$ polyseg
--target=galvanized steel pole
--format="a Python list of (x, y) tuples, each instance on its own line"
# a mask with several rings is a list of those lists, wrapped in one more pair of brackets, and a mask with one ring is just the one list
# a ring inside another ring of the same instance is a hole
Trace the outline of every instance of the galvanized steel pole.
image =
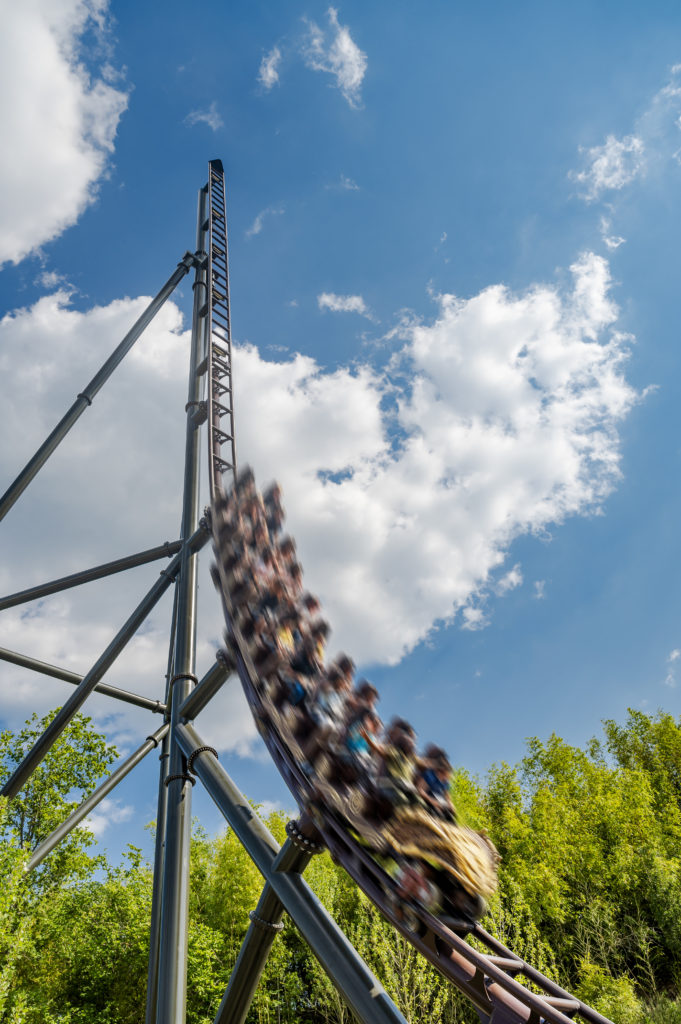
[[(273, 869), (279, 849), (275, 839), (213, 755), (206, 752), (193, 757), (192, 769), (204, 784), (209, 794), (228, 821), (240, 841), (296, 925), (330, 979), (359, 1019), (372, 1024), (406, 1024), (405, 1019), (341, 930), (300, 875)], [(187, 758), (200, 748), (206, 749), (195, 729), (189, 724), (177, 726), (176, 737)]]
[(167, 798), (167, 788), (165, 784), (168, 773), (169, 751), (169, 737), (167, 733), (163, 741), (160, 757), (158, 802), (157, 806), (156, 827), (150, 931), (145, 1024), (155, 1024), (158, 990), (159, 944), (160, 940), (162, 887), (165, 841)]
[(146, 738), (145, 742), (131, 755), (88, 797), (75, 809), (62, 825), (58, 826), (33, 852), (25, 868), (26, 873), (37, 867), (68, 833), (72, 831), (108, 793), (112, 791), (115, 787), (150, 751), (158, 746), (158, 742), (163, 738), (168, 731), (170, 725), (164, 724), (152, 735)]
[(68, 411), (5, 493), (0, 500), (0, 520), (2, 520), (40, 469), (73, 426), (82, 413), (92, 404), (94, 397), (122, 360), (168, 298), (196, 261), (196, 256), (188, 252), (179, 263), (175, 271), (95, 376), (78, 396)]
[[(0, 660), (18, 665), (77, 686), (81, 683), (84, 677), (77, 673), (44, 663), (25, 655), (0, 647)], [(94, 687), (94, 691), (153, 712), (163, 714), (166, 710), (166, 705), (162, 702), (101, 682)]]
[(16, 795), (93, 690), (174, 580), (180, 570), (182, 556), (188, 558), (189, 554), (203, 546), (208, 541), (208, 533), (200, 526), (184, 545), (181, 553), (176, 555), (166, 570), (161, 571), (160, 578), (147, 594), (109, 645), (66, 702), (3, 787), (0, 795), (11, 798)]
[[(282, 919), (285, 908), (268, 882), (264, 888), (256, 909), (250, 915), (251, 923), (242, 944), (224, 996), (213, 1024), (243, 1024), (246, 1018), (275, 938), (283, 928)], [(309, 852), (299, 849), (288, 840), (273, 862), (272, 870), (302, 873), (313, 855)]]
[[(191, 781), (187, 773), (185, 758), (175, 739), (175, 731), (180, 720), (179, 709), (195, 685), (196, 609), (198, 561), (185, 547), (177, 587), (178, 598), (174, 658), (169, 699), (171, 710), (170, 753), (168, 776), (165, 780), (167, 799), (160, 927), (156, 1024), (184, 1024), (186, 1009), (186, 970), (188, 938), (189, 861), (191, 834)], [(187, 537), (195, 530), (199, 515), (199, 457), (200, 427), (194, 413), (199, 410), (204, 380), (199, 371), (204, 349), (205, 314), (207, 293), (205, 260), (196, 264), (188, 396), (181, 538)], [(207, 187), (199, 191), (197, 222), (197, 254), (205, 251)]]
[(113, 561), (34, 587), (0, 598), (0, 611), (77, 586), (166, 557), (170, 558), (180, 550), (182, 541), (174, 541)]
[(224, 652), (218, 650), (215, 662), (190, 694), (183, 702), (179, 709), (179, 715), (182, 720), (193, 720), (218, 691), (229, 677), (235, 665)]

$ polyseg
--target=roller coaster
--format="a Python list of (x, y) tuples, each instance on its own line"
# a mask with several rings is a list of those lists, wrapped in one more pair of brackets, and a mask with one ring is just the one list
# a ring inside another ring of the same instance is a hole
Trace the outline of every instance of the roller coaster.
[[(187, 272), (195, 271), (181, 532), (179, 540), (1, 598), (1, 610), (168, 556), (170, 563), (85, 677), (38, 661), (28, 655), (0, 648), (0, 659), (71, 683), (76, 688), (2, 788), (2, 796), (14, 798), (93, 690), (161, 715), (164, 722), (27, 859), (26, 870), (34, 869), (151, 750), (161, 749), (146, 1015), (146, 1024), (184, 1024), (186, 1012), (188, 881), (192, 786), (200, 779), (266, 881), (215, 1020), (216, 1024), (240, 1024), (245, 1018), (285, 910), (356, 1017), (365, 1022), (404, 1022), (403, 1016), (301, 877), (312, 856), (326, 849), (394, 928), (473, 1004), (483, 1024), (567, 1024), (575, 1018), (593, 1024), (611, 1022), (522, 960), (483, 927), (484, 897), (494, 889), (496, 853), (487, 839), (438, 817), (417, 798), (400, 810), (385, 804), (358, 771), (340, 763), (335, 746), (321, 743), (312, 765), (308, 759), (310, 734), (315, 728), (302, 703), (282, 698), (282, 659), (256, 628), (253, 611), (264, 590), (247, 567), (239, 513), (247, 473), (237, 473), (225, 184), (222, 162), (212, 160), (207, 183), (199, 190), (196, 249), (183, 257), (174, 273), (0, 500), (0, 519), (4, 518)], [(281, 849), (219, 763), (216, 751), (204, 743), (192, 723), (232, 674), (237, 673), (258, 730), (301, 812), (287, 827), (287, 840)], [(103, 682), (104, 675), (171, 584), (175, 590), (164, 699), (153, 700)], [(225, 645), (200, 681), (194, 672), (198, 552), (212, 539), (214, 557), (213, 578), (225, 613)], [(206, 424), (211, 506), (201, 514), (198, 485), (201, 425)], [(261, 497), (252, 485), (251, 498), (262, 508)]]

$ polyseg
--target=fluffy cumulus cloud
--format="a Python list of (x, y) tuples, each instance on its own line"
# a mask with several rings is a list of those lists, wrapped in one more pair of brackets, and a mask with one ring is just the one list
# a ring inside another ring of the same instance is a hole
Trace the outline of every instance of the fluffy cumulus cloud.
[(324, 292), (317, 296), (318, 306), (320, 310), (327, 310), (333, 312), (352, 312), (367, 316), (371, 315), (370, 314), (362, 295), (338, 295), (334, 293), (328, 293)]
[(0, 135), (13, 144), (3, 146), (0, 156), (0, 262), (16, 262), (72, 225), (96, 196), (97, 186), (107, 168), (119, 121), (127, 103), (127, 94), (111, 82), (112, 72), (106, 64), (95, 69), (86, 66), (79, 46), (85, 31), (106, 32), (106, 3), (101, 0), (29, 0), (5, 6), (0, 44), (0, 87), (4, 100), (0, 114)]
[[(236, 411), (241, 461), (254, 464), (259, 481), (282, 479), (290, 529), (296, 536), (308, 586), (320, 594), (334, 630), (334, 648), (345, 648), (360, 661), (394, 663), (439, 625), (457, 619), (465, 629), (482, 628), (493, 613), (493, 597), (523, 585), (520, 566), (503, 567), (513, 538), (597, 509), (618, 480), (618, 424), (638, 397), (623, 377), (628, 340), (613, 329), (617, 311), (610, 297), (607, 263), (591, 253), (574, 263), (570, 287), (539, 285), (520, 295), (495, 285), (468, 299), (442, 294), (433, 318), (404, 326), (388, 366), (326, 369), (305, 355), (267, 359), (251, 344), (235, 347)], [(0, 592), (11, 592), (172, 538), (178, 534), (188, 342), (179, 311), (168, 303), (81, 420), (3, 523)], [(78, 313), (62, 290), (6, 317), (0, 325), (0, 360), (6, 441), (0, 453), (0, 475), (9, 482), (144, 307), (143, 297)], [(79, 672), (86, 672), (164, 566), (156, 564), (3, 613), (0, 644)], [(109, 673), (108, 681), (156, 697), (163, 693), (170, 608), (169, 594)], [(216, 747), (248, 752), (256, 736), (238, 686), (224, 687), (200, 732)], [(62, 700), (66, 685), (4, 665), (7, 716), (16, 722), (31, 708), (47, 709)], [(198, 673), (208, 670), (222, 634), (218, 604), (207, 576), (210, 556), (202, 556)], [(148, 716), (96, 696), (91, 707), (114, 739), (144, 736), (150, 731)], [(73, 366), (83, 375), (74, 387)]]
[(335, 85), (341, 92), (351, 107), (358, 107), (361, 102), (361, 87), (367, 67), (367, 58), (351, 37), (349, 29), (339, 23), (338, 12), (331, 6), (327, 11), (329, 26), (327, 33), (314, 22), (308, 22), (308, 34), (303, 47), (303, 55), (307, 66), (313, 70), (327, 73), (333, 76)]
[[(338, 642), (364, 660), (396, 661), (439, 623), (457, 616), (470, 628), (485, 623), (481, 600), (502, 566), (510, 542), (521, 533), (539, 532), (568, 516), (598, 509), (618, 478), (617, 424), (637, 398), (622, 374), (628, 340), (611, 329), (617, 311), (608, 294), (609, 272), (605, 260), (589, 253), (575, 262), (570, 290), (539, 285), (519, 297), (496, 285), (467, 300), (442, 294), (435, 320), (405, 327), (405, 343), (386, 373), (377, 376), (368, 369), (327, 373), (301, 356), (288, 363), (265, 362), (254, 348), (239, 352), (239, 402), (250, 414), (240, 419), (241, 453), (253, 461), (261, 478), (280, 476), (284, 482), (291, 523), (311, 585), (323, 595)], [(519, 582), (519, 569), (505, 583)]]

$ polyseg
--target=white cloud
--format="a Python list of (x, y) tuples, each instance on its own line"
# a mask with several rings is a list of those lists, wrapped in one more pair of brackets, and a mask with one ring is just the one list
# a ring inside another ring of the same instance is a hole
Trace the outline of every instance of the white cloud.
[(44, 270), (35, 278), (35, 283), (48, 290), (54, 290), (60, 287), (68, 287), (65, 276), (55, 271), (50, 271)]
[(676, 663), (681, 655), (681, 649), (673, 649), (667, 657), (666, 662), (668, 667), (666, 676), (664, 680), (665, 685), (671, 688), (675, 688), (677, 684), (676, 675)]
[(207, 125), (214, 133), (223, 127), (224, 123), (217, 109), (217, 105), (214, 100), (208, 109), (204, 110), (197, 109), (189, 113), (186, 117), (184, 123), (190, 126), (203, 123)]
[(538, 580), (534, 582), (534, 595), (535, 599), (540, 600), (545, 599), (546, 593), (545, 595), (546, 580)]
[(123, 805), (116, 799), (104, 798), (97, 806), (88, 817), (83, 820), (81, 827), (85, 828), (99, 839), (110, 825), (121, 824), (130, 820), (134, 812), (133, 805)]
[[(630, 133), (620, 138), (610, 133), (602, 145), (580, 150), (583, 155), (585, 166), (579, 171), (571, 171), (569, 177), (583, 187), (583, 198), (590, 202), (599, 199), (606, 193), (610, 193), (609, 208), (612, 213), (616, 207), (616, 195), (632, 182), (646, 180), (656, 189), (660, 188), (661, 178), (671, 161), (679, 162), (678, 133), (681, 122), (681, 64), (671, 67), (667, 83), (654, 94), (642, 115), (637, 118)], [(613, 251), (626, 240), (620, 236), (610, 233), (609, 218), (604, 218), (607, 226), (600, 225), (606, 247)]]
[(268, 92), (273, 86), (279, 82), (279, 67), (282, 58), (282, 54), (278, 46), (274, 46), (272, 50), (262, 58), (258, 74), (258, 80)]
[(645, 166), (643, 139), (635, 135), (630, 135), (618, 140), (614, 135), (608, 135), (603, 145), (586, 149), (586, 168), (579, 172), (572, 172), (570, 177), (585, 187), (584, 198), (588, 201), (598, 200), (605, 191), (619, 190), (643, 173)]
[(621, 236), (612, 236), (604, 236), (603, 240), (606, 246), (610, 251), (614, 251), (627, 241)]
[(328, 190), (345, 191), (360, 191), (360, 187), (355, 181), (344, 174), (341, 173), (339, 181), (332, 184), (328, 184), (324, 187)]
[(621, 236), (611, 234), (611, 220), (603, 215), (600, 219), (600, 232), (604, 243), (609, 251), (614, 251), (627, 241)]
[(260, 212), (256, 217), (250, 228), (246, 230), (245, 235), (246, 238), (250, 238), (258, 234), (260, 234), (263, 228), (265, 218), (272, 216), (276, 216), (283, 215), (285, 211), (283, 208), (268, 207)]
[(367, 66), (367, 58), (352, 39), (348, 28), (339, 24), (337, 10), (330, 6), (328, 13), (330, 39), (315, 22), (308, 22), (308, 32), (303, 48), (303, 54), (306, 65), (313, 70), (326, 72), (334, 76), (336, 84), (351, 107), (356, 108), (361, 104), (360, 90)]
[(462, 629), (470, 631), (476, 631), (484, 628), (488, 624), (488, 620), (485, 615), (482, 607), (469, 605), (462, 608)]
[[(459, 610), (468, 629), (486, 621), (477, 599), (490, 584), (491, 574), (502, 565), (510, 542), (521, 533), (541, 533), (549, 523), (597, 510), (619, 477), (617, 424), (638, 397), (622, 377), (628, 339), (609, 330), (618, 312), (608, 296), (608, 267), (602, 258), (587, 253), (573, 265), (574, 286), (567, 293), (543, 284), (518, 297), (497, 285), (466, 301), (443, 294), (435, 321), (407, 326), (404, 348), (387, 376), (377, 377), (371, 370), (324, 372), (312, 361), (299, 356), (287, 363), (265, 362), (253, 347), (238, 352), (239, 395), (250, 416), (240, 421), (241, 455), (254, 463), (260, 479), (282, 476), (290, 522), (312, 587), (322, 595), (339, 644), (366, 660), (397, 661), (440, 621), (451, 621)], [(397, 401), (391, 417), (381, 407), (388, 395)], [(412, 382), (401, 391), (397, 383), (402, 372)]]
[(520, 565), (518, 562), (495, 583), (494, 590), (497, 595), (502, 596), (523, 584), (523, 576)]
[[(467, 630), (485, 626), (493, 586), (515, 537), (599, 508), (619, 476), (617, 426), (637, 397), (622, 376), (627, 340), (611, 329), (618, 311), (608, 296), (609, 276), (606, 261), (588, 253), (575, 262), (570, 289), (540, 284), (519, 295), (495, 285), (468, 299), (441, 294), (435, 317), (402, 326), (402, 348), (381, 372), (364, 365), (327, 371), (306, 355), (267, 360), (254, 346), (235, 347), (236, 410), (240, 460), (254, 464), (260, 482), (282, 478), (290, 528), (297, 538), (308, 587), (320, 594), (334, 631), (333, 646), (345, 648), (360, 661), (394, 663), (439, 625), (457, 619)], [(168, 302), (92, 405), (2, 524), (6, 553), (0, 566), (0, 592), (6, 593), (156, 544), (177, 535), (184, 445), (183, 409), (186, 396), (187, 335), (176, 307)], [(126, 299), (78, 313), (60, 291), (0, 321), (0, 370), (5, 438), (0, 454), (0, 477), (11, 481), (74, 398), (73, 366), (86, 382), (149, 301)], [(0, 644), (79, 672), (88, 670), (164, 565), (147, 566), (2, 614)], [(164, 691), (170, 594), (107, 675), (107, 681), (157, 698)], [(256, 733), (238, 685), (226, 686), (196, 724), (205, 739), (222, 750), (252, 751)], [(14, 724), (32, 709), (44, 710), (62, 701), (67, 685), (3, 664), (3, 716)], [(211, 556), (202, 557), (198, 649), (198, 673), (210, 667), (222, 632), (219, 607), (207, 576)], [(158, 719), (95, 695), (87, 707), (127, 738), (147, 735)], [(501, 575), (507, 589), (520, 578), (518, 566)]]
[(328, 293), (324, 292), (317, 296), (318, 307), (321, 311), (325, 309), (334, 312), (353, 312), (371, 318), (370, 312), (362, 296), (360, 295), (348, 295), (344, 296), (333, 293)]
[(4, 140), (0, 158), (0, 264), (7, 261), (17, 262), (73, 225), (86, 207), (96, 199), (98, 183), (106, 173), (120, 117), (128, 104), (127, 93), (112, 86), (109, 65), (102, 66), (90, 74), (82, 61), (81, 41), (86, 31), (94, 30), (103, 41), (106, 32), (107, 4), (101, 0), (29, 0), (4, 6), (2, 31), (0, 35), (0, 90), (4, 98), (0, 114), (0, 136)]

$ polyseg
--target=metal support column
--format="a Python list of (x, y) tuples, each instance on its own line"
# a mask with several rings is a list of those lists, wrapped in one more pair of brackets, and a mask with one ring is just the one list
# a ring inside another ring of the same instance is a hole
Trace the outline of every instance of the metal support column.
[[(25, 655), (0, 647), (0, 661), (5, 661), (78, 686), (82, 681), (84, 677), (80, 674), (45, 663)], [(94, 691), (156, 713), (164, 714), (167, 706), (162, 702), (100, 682), (94, 687)]]
[(216, 661), (188, 697), (179, 708), (179, 715), (184, 720), (190, 720), (194, 719), (218, 691), (229, 677), (234, 668), (234, 663), (229, 654), (221, 650), (216, 654)]
[[(177, 586), (178, 598), (174, 656), (169, 698), (171, 718), (169, 772), (166, 778), (167, 802), (163, 867), (156, 1017), (157, 1024), (184, 1024), (186, 1008), (186, 971), (188, 936), (189, 868), (191, 830), (191, 779), (187, 772), (186, 760), (174, 736), (180, 719), (179, 708), (195, 685), (196, 609), (198, 561), (185, 546)], [(205, 345), (205, 313), (207, 293), (205, 264), (203, 260), (196, 265), (188, 396), (181, 538), (186, 538), (195, 530), (199, 515), (199, 426), (194, 415), (201, 401), (203, 382), (199, 369)], [(197, 222), (197, 253), (203, 253), (206, 245), (206, 206), (207, 188), (199, 191)]]
[(319, 900), (299, 874), (273, 870), (279, 848), (274, 838), (209, 750), (191, 725), (179, 725), (176, 730), (177, 739), (187, 757), (192, 756), (192, 769), (204, 784), (209, 794), (228, 821), (237, 837), (280, 901), (332, 982), (358, 1019), (373, 1024), (407, 1024), (404, 1017)]
[(173, 541), (135, 554), (34, 587), (0, 598), (0, 611), (102, 578), (165, 557), (170, 557), (180, 551), (181, 541)]
[[(251, 923), (244, 939), (227, 987), (213, 1024), (244, 1024), (275, 938), (283, 928), (281, 921), (284, 911), (283, 905), (270, 885), (266, 883), (255, 911), (250, 914)], [(302, 873), (312, 857), (311, 853), (287, 842), (276, 857), (272, 867), (273, 871)]]
[(119, 782), (153, 749), (157, 747), (159, 742), (166, 734), (169, 728), (168, 724), (164, 724), (152, 735), (146, 738), (145, 742), (116, 769), (101, 785), (74, 810), (64, 823), (56, 828), (33, 852), (25, 868), (26, 873), (37, 867), (62, 839), (72, 831), (108, 793), (112, 791)]
[(158, 802), (157, 807), (151, 914), (145, 1024), (155, 1024), (158, 992), (158, 976), (161, 915), (161, 887), (163, 875), (167, 798), (166, 779), (168, 775), (169, 751), (169, 737), (167, 733), (163, 741), (160, 757)]
[(85, 389), (79, 393), (74, 403), (5, 493), (0, 500), (0, 520), (2, 520), (29, 484), (81, 415), (91, 404), (97, 393), (119, 364), (168, 298), (196, 261), (196, 256), (188, 252), (179, 263), (175, 271)]
[(75, 715), (93, 690), (174, 580), (181, 568), (182, 560), (191, 562), (190, 555), (208, 541), (208, 533), (200, 527), (188, 539), (180, 553), (176, 555), (166, 570), (162, 571), (159, 581), (153, 586), (95, 664), (60, 710), (3, 787), (0, 795), (12, 798), (20, 791), (24, 784)]

